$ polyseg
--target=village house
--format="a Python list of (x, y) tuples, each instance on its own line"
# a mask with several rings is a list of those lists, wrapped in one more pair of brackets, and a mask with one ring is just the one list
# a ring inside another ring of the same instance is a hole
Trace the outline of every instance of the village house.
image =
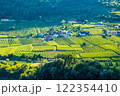
[(112, 26), (118, 30), (120, 29), (120, 25), (114, 25)]
[(14, 38), (20, 38), (20, 35), (18, 35)]
[(72, 35), (72, 32), (68, 32), (66, 33)]
[(90, 32), (88, 31), (81, 31), (83, 32), (79, 32), (80, 37), (81, 36), (85, 36), (90, 35)]
[(111, 30), (109, 31), (108, 31), (103, 35), (108, 36), (112, 35), (115, 36), (120, 36), (120, 31), (118, 32), (112, 32)]
[(112, 33), (111, 29), (110, 31), (108, 31), (105, 33), (103, 34), (106, 36), (110, 36)]
[(49, 40), (53, 40), (52, 35), (47, 35), (46, 34), (45, 39)]
[(114, 25), (112, 26), (118, 28), (120, 26), (118, 25)]
[(117, 32), (112, 32), (113, 37), (114, 36), (117, 36)]
[(65, 23), (66, 21), (67, 20), (62, 20), (62, 23)]
[(52, 38), (56, 38), (60, 35), (57, 34), (53, 34)]
[(1, 19), (2, 22), (14, 21), (16, 20), (13, 19)]
[(42, 41), (43, 39), (46, 43), (47, 41), (47, 39), (46, 38), (42, 38)]
[(77, 22), (77, 20), (75, 19), (71, 19), (67, 22), (71, 24), (76, 24)]

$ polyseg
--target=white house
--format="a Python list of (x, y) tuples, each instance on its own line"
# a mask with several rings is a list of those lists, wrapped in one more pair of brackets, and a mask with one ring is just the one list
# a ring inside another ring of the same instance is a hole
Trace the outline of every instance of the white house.
[(56, 34), (55, 34), (51, 37), (54, 38), (56, 38), (60, 35)]
[(81, 36), (85, 36), (90, 35), (89, 31), (82, 31), (84, 32), (79, 32), (80, 37)]

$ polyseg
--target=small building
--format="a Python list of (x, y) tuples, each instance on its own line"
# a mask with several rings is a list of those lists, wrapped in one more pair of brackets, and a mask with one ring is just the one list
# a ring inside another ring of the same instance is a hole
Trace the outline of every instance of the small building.
[(72, 36), (72, 32), (67, 32), (67, 34), (71, 34)]
[(117, 32), (112, 32), (113, 37), (114, 36), (117, 36)]
[(20, 35), (18, 35), (14, 38), (20, 38)]
[(112, 31), (110, 30), (111, 31), (107, 31), (105, 34), (105, 36), (109, 36), (112, 35)]
[(112, 26), (118, 28), (120, 26), (118, 25), (114, 25)]
[(45, 39), (49, 40), (53, 40), (52, 35), (49, 35), (45, 36)]
[(55, 34), (51, 37), (54, 38), (56, 38), (60, 35), (56, 34)]
[(38, 36), (42, 37), (43, 35), (41, 32), (37, 34), (39, 35)]
[(9, 19), (1, 19), (1, 21), (9, 21)]
[(13, 19), (1, 19), (2, 22), (14, 21), (16, 20)]
[(42, 38), (42, 41), (43, 39), (46, 43), (47, 41), (47, 39), (46, 38)]
[(67, 33), (67, 37), (71, 37), (72, 35)]
[(67, 20), (62, 20), (62, 23), (65, 23), (66, 21)]
[(85, 36), (90, 35), (89, 31), (81, 31), (83, 32), (79, 32), (80, 37), (81, 36)]
[(71, 19), (67, 22), (71, 24), (76, 24), (77, 22), (77, 20), (75, 19)]

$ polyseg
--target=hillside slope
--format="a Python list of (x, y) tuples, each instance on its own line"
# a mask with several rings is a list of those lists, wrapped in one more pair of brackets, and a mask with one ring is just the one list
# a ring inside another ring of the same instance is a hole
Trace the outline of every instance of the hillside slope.
[(102, 15), (108, 16), (109, 15), (108, 11), (111, 11), (111, 8), (107, 8), (100, 3), (99, 0), (0, 0), (0, 18), (4, 18), (21, 19), (26, 19), (30, 20), (33, 19), (37, 19), (40, 17), (38, 16), (43, 16), (66, 15), (78, 15), (82, 18), (79, 19), (86, 19), (95, 18)]

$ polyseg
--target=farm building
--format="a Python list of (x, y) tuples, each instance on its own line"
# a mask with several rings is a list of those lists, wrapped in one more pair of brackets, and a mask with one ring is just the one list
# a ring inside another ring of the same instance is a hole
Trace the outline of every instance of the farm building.
[(62, 23), (65, 23), (66, 21), (67, 20), (62, 20)]
[(120, 26), (118, 25), (114, 25), (112, 26), (118, 28)]
[(111, 29), (110, 31), (108, 31), (105, 33), (103, 34), (106, 36), (110, 36), (112, 33)]
[(83, 32), (79, 32), (80, 37), (81, 36), (85, 36), (90, 35), (89, 31), (81, 31)]
[(112, 35), (115, 36), (120, 36), (120, 32), (112, 32), (111, 30), (109, 31), (108, 31), (103, 35), (108, 36)]
[(41, 32), (37, 34), (39, 35), (38, 36), (42, 37), (43, 35)]
[(1, 21), (5, 22), (10, 21), (16, 21), (12, 19), (1, 19)]
[(67, 32), (67, 34), (71, 34), (72, 36), (72, 32)]
[(49, 35), (45, 36), (45, 39), (49, 40), (53, 40), (52, 35)]
[(56, 34), (55, 34), (51, 37), (54, 38), (56, 38), (60, 35)]
[(76, 19), (71, 19), (67, 22), (69, 23), (72, 24), (75, 23), (73, 24), (77, 23), (77, 20)]
[(112, 32), (113, 37), (114, 36), (117, 36), (117, 32)]
[(20, 38), (20, 35), (19, 35), (14, 38)]

